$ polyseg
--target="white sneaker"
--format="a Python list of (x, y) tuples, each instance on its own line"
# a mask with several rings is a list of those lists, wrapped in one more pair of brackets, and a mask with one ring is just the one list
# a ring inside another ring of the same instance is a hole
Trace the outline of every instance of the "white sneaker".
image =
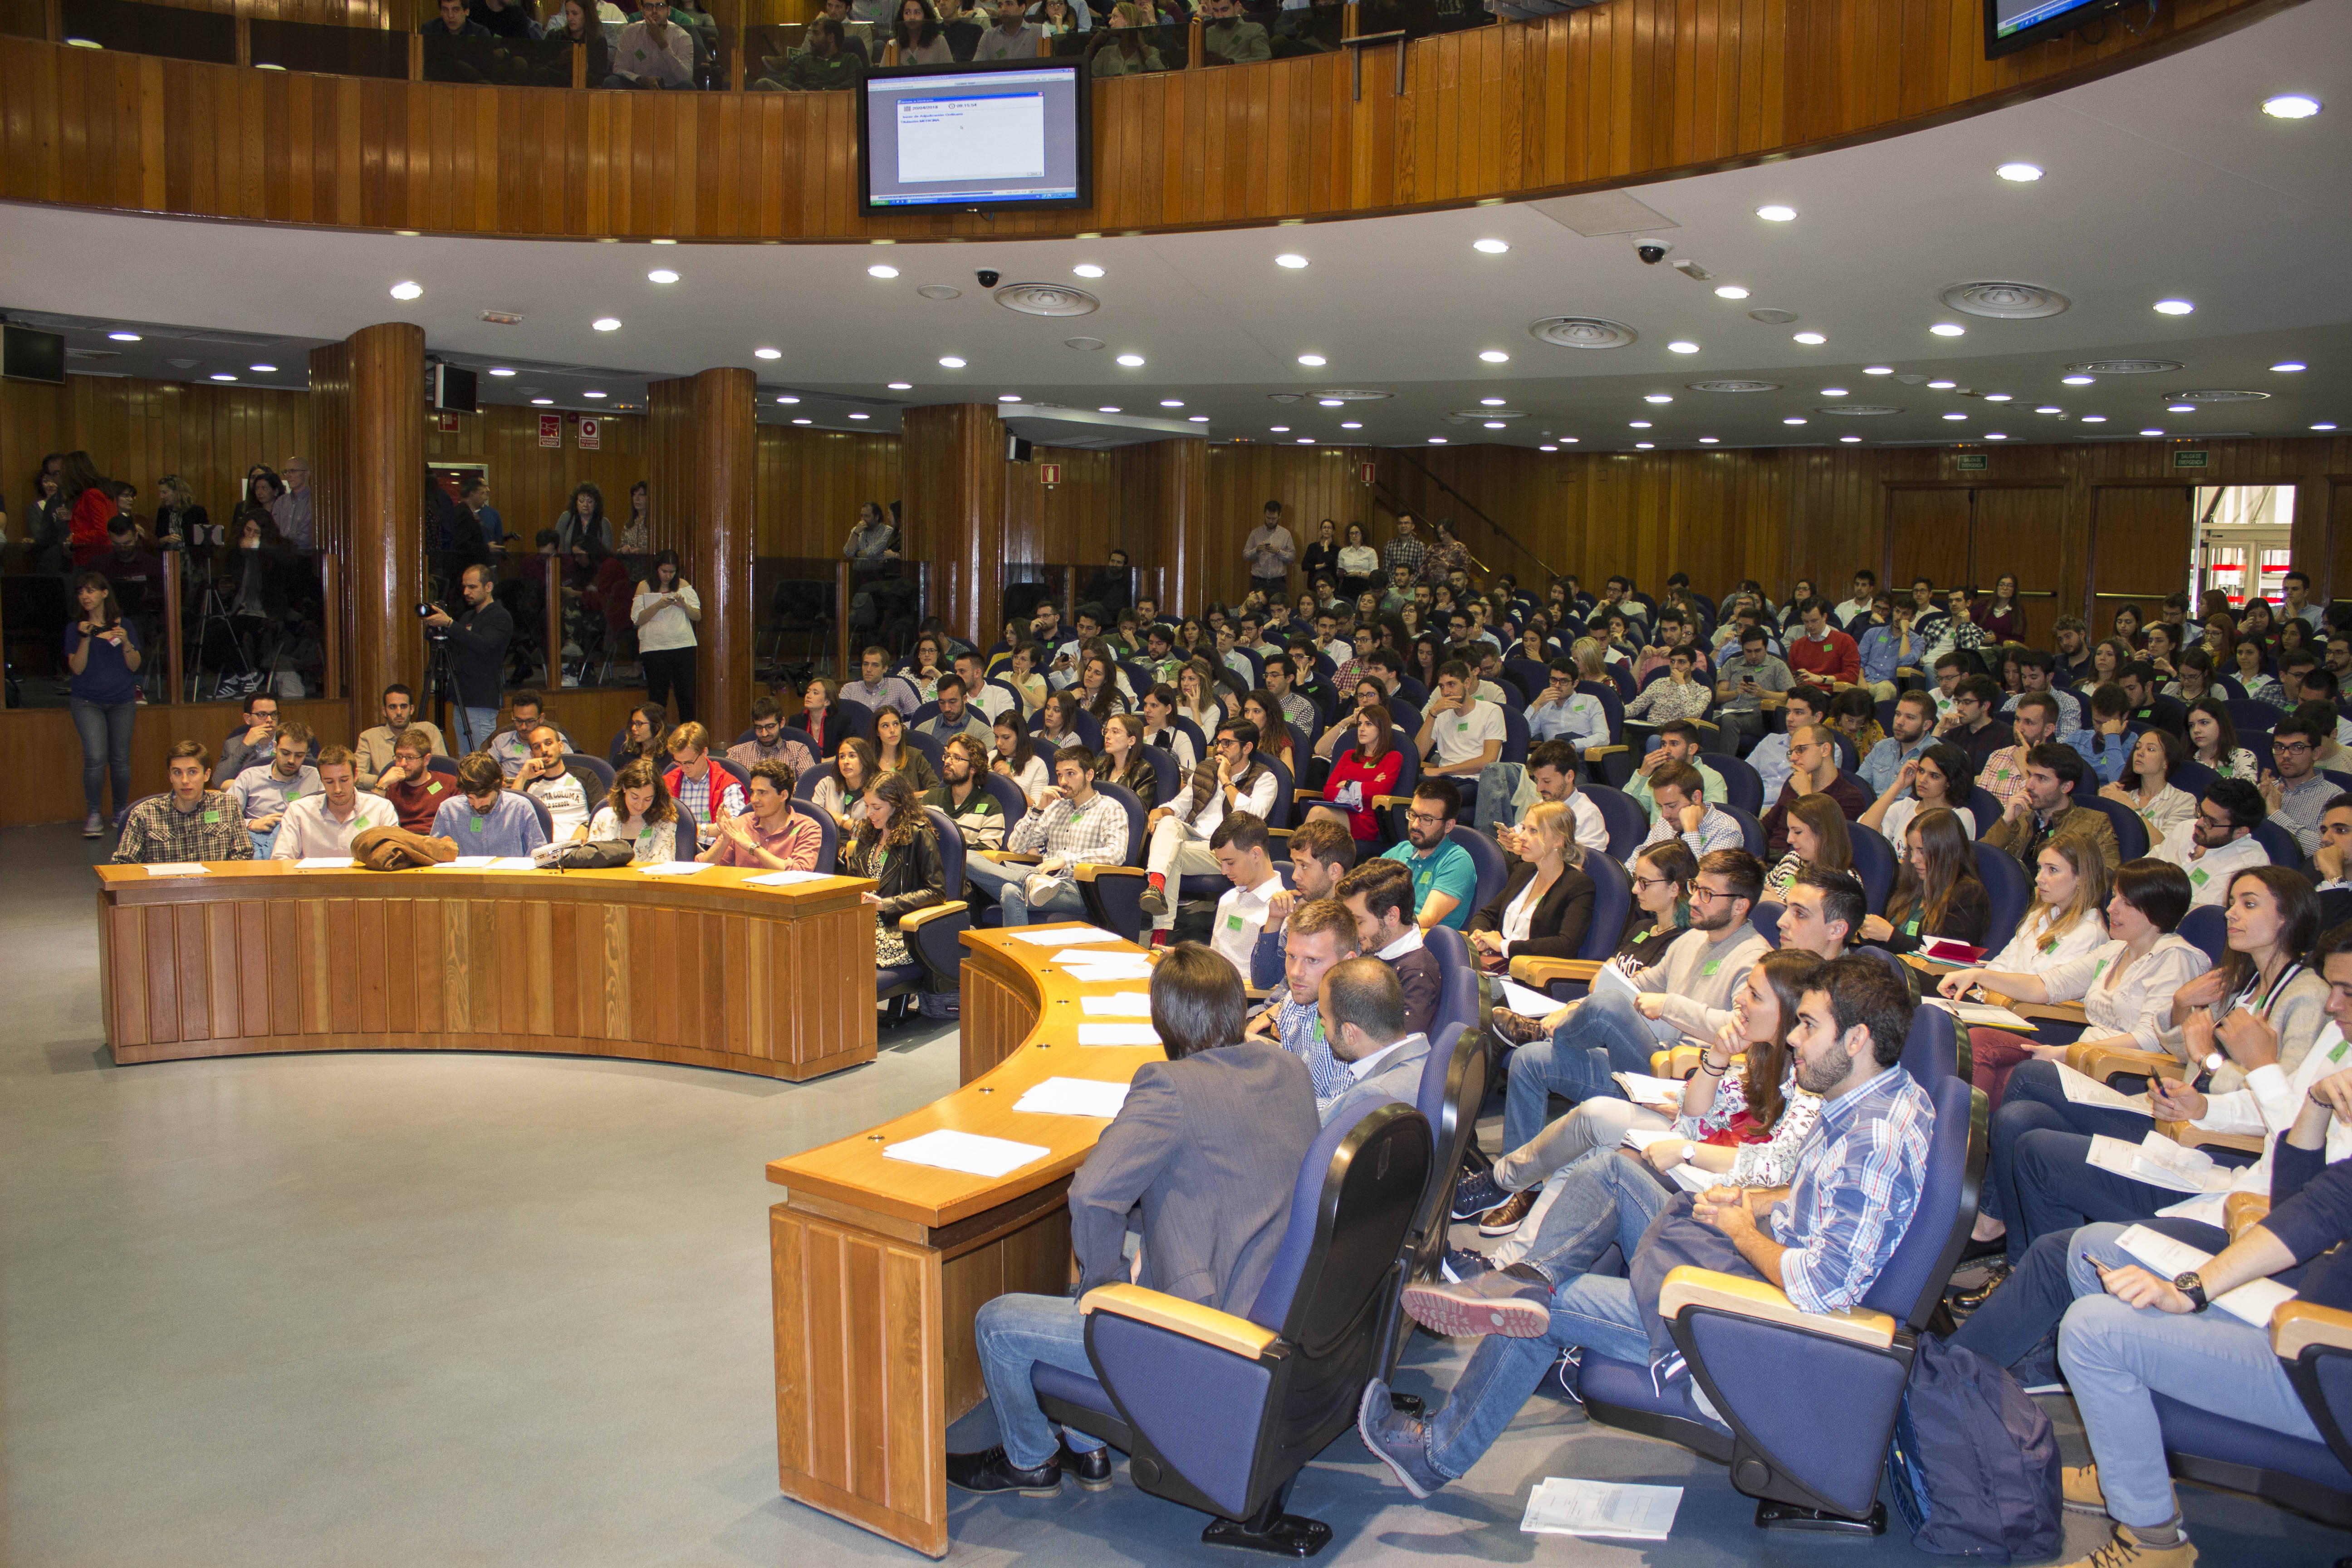
[(85, 839), (96, 839), (102, 837), (103, 827), (100, 815), (94, 812), (87, 816), (82, 835)]

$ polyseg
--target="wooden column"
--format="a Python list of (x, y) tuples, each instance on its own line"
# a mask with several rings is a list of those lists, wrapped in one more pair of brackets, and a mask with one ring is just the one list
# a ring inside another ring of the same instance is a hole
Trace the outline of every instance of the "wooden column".
[(320, 399), (318, 450), (313, 461), (318, 531), (321, 542), (344, 540), (352, 645), (348, 691), (354, 732), (374, 721), (380, 689), (394, 682), (407, 684), (422, 697), (425, 646), (412, 609), (425, 591), (422, 527), (424, 494), (425, 332), (413, 323), (388, 323), (363, 329), (341, 346), (313, 355), (313, 395)]
[(1003, 429), (992, 405), (917, 407), (905, 413), (900, 441), (902, 529), (909, 557), (932, 562), (939, 587), (938, 612), (950, 629), (985, 648), (995, 643), (1000, 630), (1005, 562), (1006, 469)]
[(1176, 438), (1150, 444), (1140, 449), (1136, 467), (1122, 476), (1120, 502), (1123, 514), (1137, 521), (1136, 536), (1145, 542), (1161, 573), (1160, 601), (1163, 611), (1181, 605), (1187, 612), (1198, 605), (1211, 575), (1207, 555), (1209, 545), (1206, 441), (1194, 438)]
[(696, 718), (726, 742), (748, 724), (751, 693), (752, 560), (754, 554), (753, 484), (756, 465), (755, 382), (751, 370), (728, 366), (649, 385), (651, 510), (657, 520), (656, 548), (677, 548), (703, 608), (698, 634)]

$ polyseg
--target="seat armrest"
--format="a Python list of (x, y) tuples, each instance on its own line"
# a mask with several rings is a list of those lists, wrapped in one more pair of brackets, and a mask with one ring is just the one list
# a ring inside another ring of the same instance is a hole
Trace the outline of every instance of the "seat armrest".
[(1157, 1327), (1225, 1352), (1255, 1361), (1280, 1342), (1278, 1334), (1239, 1316), (1132, 1284), (1113, 1284), (1097, 1287), (1080, 1299), (1081, 1314), (1103, 1311)]
[(1916, 952), (1901, 954), (1904, 963), (1930, 975), (1938, 976), (1949, 973), (1959, 966), (1933, 960)]
[(1104, 879), (1119, 878), (1146, 878), (1150, 873), (1142, 868), (1080, 863), (1073, 868), (1076, 880), (1082, 883), (1091, 883)]
[(2094, 1043), (2086, 1047), (2069, 1047), (2066, 1061), (2077, 1070), (2103, 1082), (2116, 1075), (2152, 1077), (2168, 1073), (2177, 1078), (2185, 1070), (2178, 1059), (2167, 1053), (2153, 1053), (2125, 1047)]
[(1370, 805), (1381, 809), (1388, 809), (1399, 805), (1410, 805), (1412, 797), (1384, 795), (1372, 797)]
[(2269, 1199), (2265, 1194), (2250, 1192), (2230, 1194), (2225, 1199), (2224, 1210), (2226, 1229), (2232, 1242), (2242, 1238), (2245, 1233), (2266, 1218), (2270, 1208)]
[(2186, 1121), (2169, 1121), (2158, 1120), (2154, 1124), (2157, 1130), (2185, 1147), (2230, 1150), (2259, 1155), (2266, 1149), (2266, 1141), (2262, 1135), (2224, 1133), (2201, 1130)]
[(1602, 961), (1595, 961), (1522, 956), (1511, 960), (1508, 972), (1510, 978), (1539, 991), (1553, 982), (1590, 984), (1602, 965)]
[(913, 932), (934, 921), (959, 914), (968, 914), (970, 907), (965, 900), (951, 900), (915, 910), (901, 917), (898, 928), (903, 932)]
[(1679, 1266), (1669, 1272), (1662, 1287), (1659, 1311), (1670, 1321), (1688, 1306), (1717, 1310), (1760, 1321), (1778, 1323), (1875, 1349), (1891, 1347), (1898, 1322), (1891, 1315), (1864, 1309), (1852, 1309), (1832, 1313), (1808, 1313), (1795, 1307), (1785, 1292), (1764, 1282), (1689, 1266)]
[(982, 849), (976, 852), (981, 857), (1001, 865), (1024, 864), (1031, 865), (1041, 863), (1044, 856), (1013, 852), (1003, 849)]
[(2088, 1027), (2089, 1021), (2079, 1003), (2054, 1003), (2034, 1004), (2011, 1000), (2002, 1004), (2024, 1017)]
[(1630, 746), (1621, 743), (1587, 746), (1579, 753), (1581, 757), (1588, 760), (1599, 757), (1631, 752)]
[(1294, 802), (1320, 802), (1324, 798), (1321, 790), (1299, 787), (1294, 787)]
[(2352, 1351), (2352, 1313), (2298, 1300), (2279, 1305), (2271, 1321), (2271, 1338), (2274, 1353), (2289, 1361), (2299, 1359), (2306, 1349), (2316, 1347)]

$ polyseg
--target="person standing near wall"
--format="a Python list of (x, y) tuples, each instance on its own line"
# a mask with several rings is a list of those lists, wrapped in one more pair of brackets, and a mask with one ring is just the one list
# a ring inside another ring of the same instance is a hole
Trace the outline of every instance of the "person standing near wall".
[(701, 617), (701, 605), (695, 589), (681, 577), (677, 552), (665, 549), (656, 556), (649, 581), (639, 583), (632, 610), (649, 700), (665, 706), (683, 723), (695, 718), (696, 624)]

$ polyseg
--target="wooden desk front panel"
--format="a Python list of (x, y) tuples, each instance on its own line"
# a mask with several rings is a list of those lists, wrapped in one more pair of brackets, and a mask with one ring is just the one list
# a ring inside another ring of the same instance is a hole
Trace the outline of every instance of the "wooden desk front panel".
[(625, 872), (566, 875), (247, 871), (226, 868), (209, 877), (147, 885), (116, 879), (100, 897), (105, 1020), (116, 1060), (128, 1063), (264, 1052), (335, 1049), (476, 1049), (600, 1055), (804, 1079), (872, 1059), (876, 1050), (871, 916), (856, 900), (860, 884), (843, 880), (833, 898), (793, 898), (697, 877), (693, 883), (655, 882)]

